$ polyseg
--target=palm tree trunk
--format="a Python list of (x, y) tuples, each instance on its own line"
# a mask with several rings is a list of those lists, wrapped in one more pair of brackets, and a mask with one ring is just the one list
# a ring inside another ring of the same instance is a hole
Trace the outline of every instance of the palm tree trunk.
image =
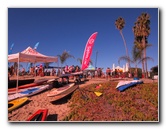
[[(145, 74), (144, 76), (145, 71), (144, 64), (144, 60), (142, 60), (142, 72), (142, 77), (145, 78)], [(141, 58), (142, 59), (144, 58), (144, 51), (142, 51)]]
[[(122, 30), (120, 30), (120, 33), (122, 37), (124, 44), (126, 52), (126, 55), (129, 59), (128, 51), (125, 39), (123, 35)], [(130, 61), (128, 61), (129, 67), (130, 70)]]
[[(145, 42), (145, 36), (143, 36), (143, 40), (142, 38), (143, 42), (144, 54), (144, 59), (146, 57), (146, 53)], [(146, 79), (147, 78), (146, 73), (147, 72), (144, 68), (144, 75)], [(145, 69), (146, 65), (145, 67), (146, 61), (147, 60), (143, 60), (144, 67)]]
[[(147, 60), (145, 60), (145, 64), (146, 74), (146, 78), (148, 78), (148, 71), (147, 64)], [(145, 55), (146, 55), (146, 48), (145, 50)], [(145, 57), (146, 57), (146, 56), (145, 56)]]
[(63, 71), (62, 64), (61, 62), (61, 70), (60, 75), (62, 75)]
[(137, 63), (135, 63), (135, 75), (133, 76), (138, 77), (138, 72)]
[[(144, 69), (144, 61), (142, 61), (142, 75), (144, 75), (145, 72), (145, 69)], [(144, 76), (145, 79), (145, 76)], [(143, 54), (142, 54), (143, 55)], [(142, 57), (143, 57), (143, 56)]]

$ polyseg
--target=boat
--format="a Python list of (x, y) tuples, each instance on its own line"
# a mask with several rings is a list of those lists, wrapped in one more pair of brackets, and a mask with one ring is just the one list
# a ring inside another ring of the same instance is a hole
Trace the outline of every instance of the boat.
[(72, 84), (68, 84), (59, 88), (53, 89), (47, 94), (48, 97), (52, 97), (60, 94), (64, 92), (69, 89), (75, 85), (75, 83), (70, 83)]
[(40, 109), (38, 110), (27, 119), (26, 121), (46, 121), (48, 112), (48, 109)]
[(121, 92), (129, 88), (130, 87), (134, 86), (138, 84), (142, 84), (144, 82), (141, 80), (134, 80), (130, 81), (121, 81), (117, 84), (116, 88)]
[(47, 84), (46, 85), (42, 85), (39, 87), (34, 87), (26, 89), (20, 92), (14, 94), (8, 95), (8, 101), (10, 101), (18, 98), (31, 96), (39, 93), (45, 90), (50, 89), (51, 85)]
[(51, 97), (49, 98), (51, 98), (50, 101), (50, 102), (54, 102), (63, 98), (69, 95), (74, 92), (78, 87), (79, 89), (79, 85), (75, 85), (73, 86), (62, 93), (58, 95)]
[(9, 102), (8, 103), (8, 112), (10, 112), (24, 104), (28, 99), (28, 97), (22, 97), (24, 98), (20, 98), (13, 100)]

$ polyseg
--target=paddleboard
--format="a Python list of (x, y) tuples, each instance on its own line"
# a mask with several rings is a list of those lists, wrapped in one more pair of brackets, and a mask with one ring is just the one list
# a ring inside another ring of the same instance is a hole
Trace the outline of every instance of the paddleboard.
[(8, 91), (8, 95), (15, 94), (16, 92), (20, 92), (25, 90), (27, 88), (23, 89), (18, 89), (18, 91)]
[[(48, 79), (50, 80), (46, 79), (41, 79), (43, 80), (34, 81), (36, 82), (24, 85), (18, 87), (18, 90), (19, 92), (23, 90), (20, 89), (25, 89), (33, 87), (39, 86), (43, 84), (47, 84), (48, 82), (48, 84), (56, 80), (57, 79)], [(12, 94), (17, 92), (16, 89), (17, 88), (10, 88), (12, 89), (8, 89), (8, 94)]]
[[(17, 93), (22, 92), (31, 88), (25, 88), (23, 89), (18, 89), (18, 91), (9, 91), (8, 94), (9, 95)], [(40, 86), (36, 86), (34, 87), (30, 87), (33, 88), (40, 88)]]
[(60, 78), (67, 78), (72, 75), (70, 74), (63, 74), (58, 77)]
[(27, 121), (46, 121), (48, 112), (48, 109), (40, 109), (38, 110), (27, 119)]
[[(141, 80), (132, 80), (134, 81), (129, 81), (122, 83), (123, 82), (119, 83), (118, 84), (116, 88), (121, 92), (125, 90), (130, 87), (135, 86), (135, 85), (143, 83), (143, 81)], [(120, 86), (120, 84), (121, 84), (121, 85)]]
[(8, 96), (8, 101), (10, 101), (18, 98), (30, 96), (34, 95), (41, 92), (50, 88), (50, 85), (48, 84), (46, 85), (42, 85), (39, 87), (37, 87), (29, 88), (18, 93), (13, 94), (9, 95)]
[(132, 80), (130, 81), (119, 81), (119, 82), (116, 87), (117, 88), (122, 86), (127, 85), (131, 83), (138, 83), (139, 84), (144, 82), (141, 80)]
[[(49, 80), (47, 79), (42, 79), (44, 80), (39, 80), (32, 83), (19, 86), (18, 87), (18, 89), (24, 89), (27, 88), (41, 85)], [(8, 89), (8, 92), (16, 91), (17, 89), (17, 88), (12, 88)]]
[(54, 79), (51, 79), (46, 82), (46, 83), (50, 83), (58, 79), (58, 78)]
[[(8, 94), (9, 95), (22, 92), (26, 90), (31, 89), (39, 88), (44, 85), (46, 85), (47, 84), (43, 84), (43, 85), (41, 85), (33, 87), (21, 89), (18, 89), (18, 91), (9, 91)], [(50, 87), (51, 89), (51, 86)]]
[(67, 96), (76, 90), (79, 86), (77, 85), (75, 85), (72, 87), (60, 94), (52, 97), (49, 98), (51, 98), (50, 102), (53, 102), (63, 98)]
[(62, 87), (54, 89), (53, 89), (46, 95), (49, 97), (55, 96), (60, 94), (64, 92), (69, 89), (75, 85), (75, 83), (70, 83), (72, 84), (68, 84)]
[(70, 74), (72, 75), (82, 75), (84, 73), (81, 71), (80, 72), (76, 72)]
[(25, 103), (28, 99), (27, 97), (22, 97), (24, 98), (19, 98), (11, 101), (9, 102), (8, 103), (8, 110), (9, 112), (19, 107)]

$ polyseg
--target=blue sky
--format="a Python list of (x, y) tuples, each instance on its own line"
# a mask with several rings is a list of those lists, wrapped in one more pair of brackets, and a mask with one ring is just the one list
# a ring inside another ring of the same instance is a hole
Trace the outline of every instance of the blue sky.
[[(15, 53), (22, 51), (29, 46), (33, 47), (38, 42), (40, 43), (36, 51), (49, 56), (55, 56), (61, 54), (65, 50), (75, 57), (76, 59), (70, 58), (66, 61), (64, 65), (80, 65), (76, 58), (82, 58), (85, 46), (90, 35), (95, 32), (98, 32), (98, 34), (94, 44), (94, 46), (91, 57), (94, 66), (95, 66), (96, 52), (98, 51), (96, 66), (104, 68), (104, 72), (108, 66), (109, 67), (112, 68), (113, 63), (122, 67), (126, 63), (123, 61), (118, 65), (118, 59), (126, 54), (124, 44), (121, 36), (119, 32), (115, 26), (115, 21), (119, 16), (123, 17), (126, 23), (123, 32), (127, 45), (130, 57), (133, 45), (134, 39), (134, 35), (132, 29), (137, 18), (141, 13), (145, 12), (149, 14), (151, 23), (150, 25), (151, 31), (148, 40), (152, 47), (148, 48), (147, 52), (147, 56), (152, 57), (155, 61), (148, 61), (148, 69), (154, 66), (158, 65), (158, 54), (159, 56), (158, 47), (159, 38), (158, 35), (158, 8), (8, 8), (8, 51), (12, 43), (15, 44), (12, 52)], [(51, 64), (57, 66), (57, 63)], [(135, 66), (131, 64), (132, 67)], [(141, 68), (141, 65), (138, 66)]]

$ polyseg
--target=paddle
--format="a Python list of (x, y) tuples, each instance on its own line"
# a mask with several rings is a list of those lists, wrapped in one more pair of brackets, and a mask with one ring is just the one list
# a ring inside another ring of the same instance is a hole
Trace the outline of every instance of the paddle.
[(82, 91), (79, 87), (78, 85), (78, 88), (82, 96), (81, 97), (82, 99), (87, 100), (89, 99), (87, 95), (84, 95)]

